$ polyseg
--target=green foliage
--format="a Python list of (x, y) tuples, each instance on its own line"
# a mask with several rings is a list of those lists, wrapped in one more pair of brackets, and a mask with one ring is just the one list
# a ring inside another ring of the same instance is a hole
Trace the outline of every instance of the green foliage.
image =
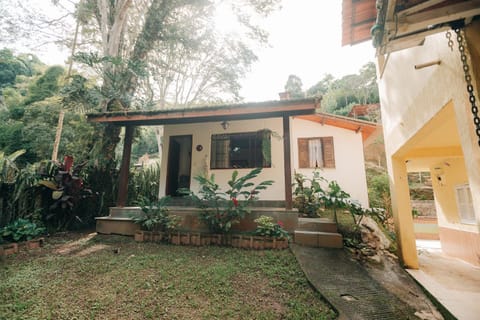
[(258, 218), (254, 220), (257, 224), (256, 231), (255, 229), (255, 234), (262, 236), (266, 236), (281, 239), (288, 239), (289, 235), (287, 231), (283, 228), (283, 224), (280, 220), (278, 223), (273, 222), (273, 217), (263, 215)]
[(142, 128), (138, 128), (135, 131), (136, 135), (132, 144), (132, 151), (131, 153), (132, 161), (137, 161), (142, 156), (146, 154), (152, 155), (153, 154), (158, 154), (158, 148), (157, 137), (154, 129), (150, 127), (146, 127)]
[(129, 184), (128, 193), (129, 191), (129, 200), (132, 201), (139, 198), (145, 198), (153, 201), (158, 198), (159, 191), (160, 171), (160, 164), (156, 162), (156, 164), (137, 170), (136, 169), (130, 173)]
[(60, 79), (64, 72), (63, 68), (59, 66), (52, 66), (47, 69), (44, 74), (39, 77), (30, 87), (29, 93), (24, 103), (27, 105), (34, 102), (43, 100), (49, 97), (56, 95), (60, 90)]
[(0, 241), (2, 237), (4, 241), (13, 242), (18, 242), (32, 239), (44, 233), (45, 233), (45, 228), (37, 226), (36, 224), (25, 219), (18, 219), (3, 228), (0, 228)]
[(321, 177), (319, 171), (313, 171), (312, 179), (308, 179), (305, 175), (299, 173), (295, 173), (294, 178), (294, 187), (295, 185), (294, 194), (294, 207), (298, 209), (300, 213), (304, 214), (310, 217), (318, 217), (318, 211), (322, 206), (321, 202), (318, 200), (318, 196), (323, 190), (321, 184), (327, 182), (325, 178)]
[(367, 180), (369, 200), (371, 206), (375, 208), (382, 208), (384, 211), (385, 219), (389, 219), (392, 215), (391, 210), (391, 200), (389, 182), (389, 178), (386, 172), (377, 172), (373, 170), (367, 170)]
[(105, 102), (101, 111), (116, 111), (130, 108), (132, 105), (131, 101), (132, 97), (129, 88), (132, 77), (138, 78), (147, 76), (146, 65), (143, 60), (128, 59), (124, 59), (119, 56), (102, 56), (95, 52), (79, 52), (74, 57), (75, 61), (82, 63), (88, 66), (98, 74), (104, 81), (108, 85), (104, 85), (101, 90), (97, 90), (95, 86), (90, 90), (85, 90), (85, 80), (78, 77), (73, 79), (77, 81), (64, 91), (67, 97), (66, 101), (77, 101), (83, 104), (88, 101), (90, 104), (96, 100), (102, 100)]
[(342, 115), (348, 114), (354, 104), (370, 104), (379, 102), (379, 96), (378, 87), (376, 81), (376, 71), (374, 62), (370, 62), (362, 66), (358, 74), (354, 74), (346, 75), (339, 79), (335, 79), (329, 74), (325, 75), (323, 79), (307, 90), (307, 96), (323, 96), (322, 101), (322, 106), (327, 111), (331, 113)]
[(25, 75), (32, 76), (32, 71), (28, 63), (19, 57), (15, 57), (12, 51), (8, 49), (0, 49), (0, 88), (14, 85), (16, 80), (17, 75)]
[(289, 97), (293, 99), (304, 98), (305, 94), (303, 93), (302, 86), (303, 85), (301, 80), (298, 76), (294, 75), (289, 75), (289, 76), (286, 83), (284, 87), (285, 91), (289, 94)]
[(225, 233), (229, 232), (233, 225), (239, 223), (240, 219), (244, 218), (246, 214), (250, 212), (249, 206), (258, 199), (258, 195), (261, 190), (264, 190), (274, 182), (270, 180), (263, 181), (255, 185), (251, 180), (257, 177), (261, 172), (262, 168), (255, 168), (245, 175), (240, 177), (238, 175), (238, 171), (234, 171), (231, 178), (228, 182), (228, 190), (222, 191), (219, 185), (215, 183), (213, 173), (210, 177), (198, 176), (194, 178), (200, 183), (200, 190), (198, 196), (192, 192), (188, 193), (198, 207), (202, 209), (200, 216), (201, 220), (209, 227), (210, 231), (217, 233)]
[(49, 208), (49, 213), (45, 218), (47, 224), (57, 230), (63, 230), (67, 229), (73, 225), (74, 221), (78, 221), (83, 224), (81, 216), (74, 209), (80, 202), (92, 196), (92, 191), (84, 186), (83, 180), (79, 174), (87, 162), (84, 162), (77, 165), (73, 166), (73, 157), (69, 156), (64, 156), (64, 162), (51, 162), (52, 166), (43, 172), (45, 179), (38, 182), (39, 185), (45, 187), (50, 191), (52, 202)]
[(17, 158), (25, 153), (25, 150), (18, 150), (9, 155), (5, 155), (4, 151), (0, 151), (0, 184), (10, 184), (15, 182), (19, 170), (15, 162)]
[(180, 217), (173, 215), (168, 214), (168, 208), (166, 207), (170, 199), (169, 197), (163, 197), (157, 200), (152, 200), (141, 196), (137, 204), (141, 207), (142, 213), (141, 215), (135, 214), (131, 216), (132, 220), (136, 223), (140, 225), (143, 230), (154, 231), (172, 231), (176, 229), (179, 225), (181, 221)]
[(319, 208), (330, 209), (333, 213), (334, 222), (337, 222), (337, 209), (345, 209), (350, 212), (355, 225), (359, 225), (362, 219), (366, 215), (373, 216), (378, 220), (385, 221), (384, 209), (371, 209), (363, 208), (359, 202), (351, 198), (350, 194), (344, 191), (336, 181), (329, 181), (322, 177), (318, 171), (314, 171), (311, 180), (301, 174), (295, 174), (294, 206), (300, 210), (298, 211), (311, 217), (317, 217), (319, 213)]
[(344, 191), (336, 181), (329, 181), (328, 188), (319, 193), (320, 197), (320, 201), (322, 201), (326, 208), (333, 209), (334, 215), (334, 221), (337, 222), (337, 209), (345, 208), (349, 207), (350, 194)]
[(69, 109), (77, 111), (86, 112), (101, 111), (97, 108), (100, 106), (102, 99), (101, 89), (95, 84), (91, 83), (83, 76), (76, 74), (72, 76), (71, 75), (69, 83), (62, 87), (60, 91), (62, 98), (62, 105)]

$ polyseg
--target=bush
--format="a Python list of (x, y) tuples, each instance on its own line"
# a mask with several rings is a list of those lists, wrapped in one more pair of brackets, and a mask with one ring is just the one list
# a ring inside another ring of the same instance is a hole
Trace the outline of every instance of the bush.
[(257, 222), (257, 227), (255, 231), (255, 235), (266, 236), (281, 239), (288, 239), (289, 235), (287, 231), (283, 229), (283, 225), (280, 221), (277, 223), (273, 222), (273, 218), (268, 216), (263, 215), (253, 221)]
[(153, 231), (169, 231), (173, 230), (177, 228), (180, 222), (181, 218), (177, 216), (173, 215), (169, 215), (168, 210), (166, 206), (170, 198), (168, 197), (164, 197), (157, 200), (151, 200), (147, 198), (143, 197), (139, 200), (138, 204), (141, 208), (142, 212), (141, 216), (136, 214), (131, 216), (133, 221), (141, 226), (142, 230)]
[(45, 232), (45, 228), (37, 226), (36, 224), (25, 219), (17, 219), (12, 223), (0, 229), (0, 236), (4, 241), (13, 242), (18, 242), (32, 239), (44, 233)]
[(249, 206), (258, 199), (258, 193), (274, 183), (270, 180), (261, 182), (256, 185), (250, 181), (257, 177), (261, 172), (262, 168), (255, 168), (244, 176), (238, 177), (238, 171), (234, 171), (231, 178), (228, 182), (229, 189), (222, 191), (219, 185), (215, 183), (213, 173), (210, 177), (198, 176), (194, 177), (200, 184), (200, 190), (198, 195), (188, 191), (189, 195), (196, 204), (198, 208), (202, 209), (200, 215), (200, 219), (207, 225), (211, 232), (216, 233), (225, 233), (229, 232), (233, 225), (239, 223), (240, 219), (244, 218), (246, 214), (250, 212)]

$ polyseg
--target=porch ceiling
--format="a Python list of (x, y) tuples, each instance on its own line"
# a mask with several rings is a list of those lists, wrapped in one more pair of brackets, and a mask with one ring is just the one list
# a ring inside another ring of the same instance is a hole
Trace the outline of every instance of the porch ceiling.
[(455, 114), (453, 104), (451, 103), (446, 106), (423, 127), (406, 145), (407, 150), (403, 151), (404, 157), (407, 161), (407, 170), (411, 172), (420, 171), (428, 171), (433, 163), (448, 161), (449, 158), (454, 158), (463, 157), (463, 153), (461, 148), (459, 132), (457, 127)]
[(194, 123), (233, 120), (239, 120), (256, 119), (289, 116), (314, 114), (316, 109), (320, 107), (320, 99), (308, 99), (273, 101), (216, 106), (207, 106), (184, 109), (163, 110), (151, 111), (136, 111), (93, 113), (87, 115), (87, 119), (92, 122), (107, 123), (123, 126), (127, 125), (140, 126)]
[(343, 0), (342, 24), (343, 34), (342, 41), (343, 45), (359, 43), (373, 38), (373, 43), (379, 55), (408, 48), (422, 44), (426, 36), (450, 29), (451, 22), (461, 21), (467, 24), (480, 15), (480, 0), (391, 0), (387, 1), (369, 0)]

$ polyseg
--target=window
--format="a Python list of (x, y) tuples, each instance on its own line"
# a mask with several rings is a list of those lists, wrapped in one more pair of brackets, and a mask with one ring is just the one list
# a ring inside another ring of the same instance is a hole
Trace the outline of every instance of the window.
[(266, 167), (271, 167), (271, 138), (270, 131), (264, 130), (256, 132), (225, 134), (220, 134), (212, 135), (211, 140), (211, 161), (210, 165), (211, 169), (249, 168)]
[(457, 206), (458, 208), (461, 222), (467, 224), (476, 224), (472, 197), (468, 183), (463, 185), (459, 185), (455, 187), (456, 193)]
[(335, 168), (334, 147), (333, 141), (333, 137), (317, 137), (313, 138), (298, 138), (299, 162), (299, 168)]

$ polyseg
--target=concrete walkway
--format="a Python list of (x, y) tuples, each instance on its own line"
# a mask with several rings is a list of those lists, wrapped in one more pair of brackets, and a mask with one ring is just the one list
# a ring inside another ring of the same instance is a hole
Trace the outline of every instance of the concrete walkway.
[(417, 240), (417, 248), (420, 267), (419, 270), (407, 270), (415, 279), (418, 283), (422, 286), (458, 320), (475, 320), (480, 319), (480, 268), (474, 266), (455, 258), (449, 257), (442, 253), (439, 241)]
[(338, 312), (340, 319), (362, 320), (418, 319), (415, 315), (415, 310), (392, 294), (371, 277), (365, 269), (356, 261), (352, 259), (341, 249), (313, 248), (292, 244), (291, 248), (304, 272), (311, 283)]

